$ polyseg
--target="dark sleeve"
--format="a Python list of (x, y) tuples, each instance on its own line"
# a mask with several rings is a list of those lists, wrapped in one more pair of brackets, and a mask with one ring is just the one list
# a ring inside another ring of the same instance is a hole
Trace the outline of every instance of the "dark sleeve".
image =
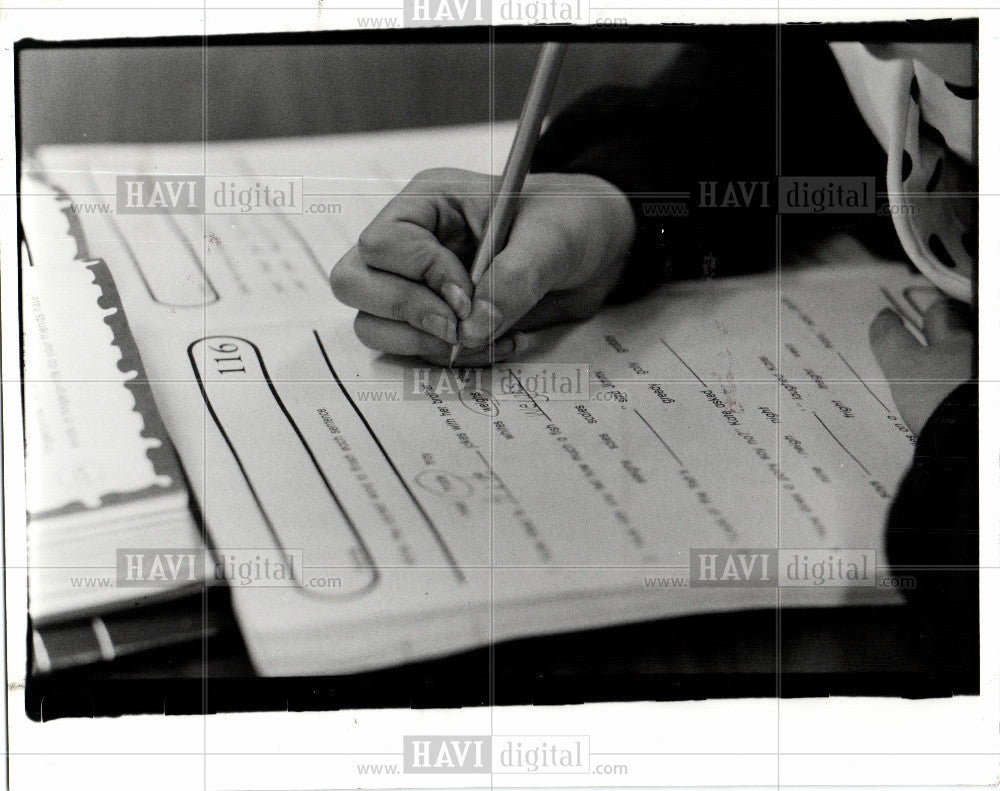
[(902, 481), (888, 518), (886, 534), (886, 554), (895, 572), (914, 577), (914, 588), (906, 592), (909, 599), (921, 603), (955, 603), (978, 599), (978, 390), (975, 382), (960, 385), (935, 411), (919, 436), (911, 467)]
[(895, 575), (912, 581), (912, 589), (901, 589), (910, 604), (920, 609), (923, 624), (921, 638), (927, 654), (951, 665), (973, 662), (978, 658), (978, 543), (978, 386), (974, 381), (959, 386), (935, 411), (919, 436), (911, 468), (903, 479), (889, 514), (885, 538), (887, 559)]
[[(532, 167), (535, 171), (581, 172), (596, 175), (614, 184), (629, 197), (636, 220), (637, 235), (627, 268), (615, 297), (623, 300), (674, 278), (745, 271), (748, 254), (757, 255), (756, 269), (773, 265), (774, 224), (758, 211), (699, 209), (700, 182), (737, 180), (752, 183), (771, 180), (775, 171), (774, 60), (772, 32), (768, 46), (752, 37), (727, 47), (685, 46), (669, 68), (644, 89), (605, 86), (582, 96), (553, 120), (537, 147)], [(716, 186), (715, 198), (718, 203), (724, 198)]]
[[(740, 274), (774, 267), (779, 229), (776, 223), (778, 152), (780, 146), (782, 173), (804, 175), (880, 173), (884, 182), (885, 157), (857, 110), (829, 48), (821, 41), (788, 42), (782, 47), (782, 69), (777, 72), (774, 30), (752, 29), (744, 33), (730, 33), (724, 42), (684, 46), (663, 73), (644, 88), (602, 87), (583, 95), (556, 117), (538, 143), (532, 170), (589, 173), (611, 182), (630, 198), (638, 232), (623, 278), (611, 299), (620, 302), (673, 279)], [(780, 230), (784, 246), (801, 234), (814, 235), (830, 230), (830, 220), (844, 224), (846, 215), (784, 216)], [(880, 216), (880, 222), (891, 230), (891, 222)]]

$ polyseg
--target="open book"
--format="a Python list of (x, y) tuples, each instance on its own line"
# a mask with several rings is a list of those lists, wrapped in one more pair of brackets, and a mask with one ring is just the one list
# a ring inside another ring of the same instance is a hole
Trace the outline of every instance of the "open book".
[[(117, 584), (116, 553), (129, 547), (197, 546), (201, 543), (181, 465), (165, 429), (113, 277), (105, 261), (89, 256), (81, 228), (69, 212), (68, 202), (35, 195), (23, 211), (27, 227), (57, 229), (59, 233), (32, 232), (34, 246), (23, 245), (21, 277), (23, 315), (26, 458), (26, 500), (28, 519), (30, 610), (36, 630), (93, 617), (94, 633), (62, 642), (53, 663), (81, 658), (105, 636), (99, 616), (148, 601), (201, 590), (201, 570), (152, 589)], [(50, 666), (48, 650), (36, 631), (35, 652), (39, 670)]]
[[(328, 272), (382, 205), (420, 169), (444, 165), (494, 173), (513, 135), (512, 124), (232, 144), (51, 148), (40, 152), (33, 176), (74, 203), (103, 200), (119, 209), (76, 213), (91, 251), (113, 275), (167, 429), (179, 452), (200, 507), (254, 664), (264, 674), (340, 673), (387, 666), (510, 638), (683, 614), (743, 608), (902, 601), (881, 552), (884, 515), (912, 454), (914, 436), (899, 418), (867, 341), (867, 327), (889, 295), (916, 306), (926, 281), (848, 246), (838, 261), (750, 277), (666, 286), (634, 304), (605, 310), (591, 320), (526, 336), (513, 362), (490, 370), (446, 370), (375, 354), (355, 339), (351, 311), (336, 302), (328, 286)], [(62, 238), (67, 225), (52, 195), (39, 195), (25, 213), (28, 242)], [(259, 213), (252, 191), (263, 180), (298, 197), (299, 205)], [(172, 174), (159, 192), (173, 210), (148, 201), (156, 179), (135, 188), (136, 174)], [(189, 179), (208, 210), (181, 211)]]

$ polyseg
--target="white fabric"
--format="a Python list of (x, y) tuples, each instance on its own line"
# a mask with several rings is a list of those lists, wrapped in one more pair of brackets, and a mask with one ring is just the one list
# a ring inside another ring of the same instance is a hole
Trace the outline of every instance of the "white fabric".
[[(887, 185), (893, 222), (902, 245), (910, 260), (940, 289), (951, 297), (971, 303), (976, 243), (974, 177), (975, 160), (974, 133), (977, 101), (971, 78), (972, 51), (970, 44), (882, 45), (876, 48), (857, 42), (838, 42), (830, 45), (862, 115), (887, 154)], [(923, 58), (921, 47), (928, 48)]]

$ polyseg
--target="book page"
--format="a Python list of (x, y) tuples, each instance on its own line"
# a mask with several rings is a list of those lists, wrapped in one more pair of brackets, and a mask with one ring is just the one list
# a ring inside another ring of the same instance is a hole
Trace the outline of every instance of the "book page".
[[(44, 202), (63, 233), (49, 238), (40, 233), (31, 248), (25, 245), (20, 279), (24, 309), (25, 490), (28, 521), (30, 612), (36, 627), (133, 605), (138, 600), (150, 600), (150, 591), (120, 586), (115, 578), (117, 553), (129, 547), (201, 546), (201, 537), (191, 509), (183, 472), (160, 416), (110, 271), (102, 260), (87, 260), (53, 197)], [(165, 586), (159, 595), (177, 595), (181, 589), (201, 587), (201, 573)]]
[[(591, 320), (525, 336), (512, 362), (490, 369), (442, 369), (370, 352), (353, 336), (353, 314), (330, 295), (328, 272), (378, 210), (418, 169), (444, 165), (496, 172), (514, 130), (510, 125), (230, 145), (51, 149), (42, 154), (39, 177), (72, 203), (74, 193), (116, 195), (116, 176), (151, 172), (204, 175), (206, 199), (249, 174), (302, 180), (302, 213), (77, 214), (91, 249), (113, 272), (167, 427), (179, 451), (233, 592), (237, 617), (256, 667), (265, 674), (345, 673), (438, 655), (501, 639), (667, 616), (744, 608), (902, 601), (881, 550), (885, 513), (912, 454), (914, 437), (899, 417), (867, 342), (868, 325), (892, 293), (899, 302), (927, 285), (900, 266), (870, 259), (855, 246), (820, 266), (787, 266), (766, 275), (667, 286), (628, 306), (605, 309)], [(38, 200), (27, 238), (66, 232), (44, 208)]]

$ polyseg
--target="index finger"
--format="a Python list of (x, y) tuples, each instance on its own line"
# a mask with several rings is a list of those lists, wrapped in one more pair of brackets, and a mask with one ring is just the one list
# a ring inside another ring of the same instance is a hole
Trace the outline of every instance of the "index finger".
[(474, 249), (476, 240), (481, 233), (480, 216), (488, 213), (490, 178), (462, 171), (428, 171), (417, 176), (385, 206), (360, 235), (357, 247), (361, 261), (366, 266), (424, 283), (448, 302), (459, 318), (465, 318), (471, 306), (472, 283), (459, 255)]

